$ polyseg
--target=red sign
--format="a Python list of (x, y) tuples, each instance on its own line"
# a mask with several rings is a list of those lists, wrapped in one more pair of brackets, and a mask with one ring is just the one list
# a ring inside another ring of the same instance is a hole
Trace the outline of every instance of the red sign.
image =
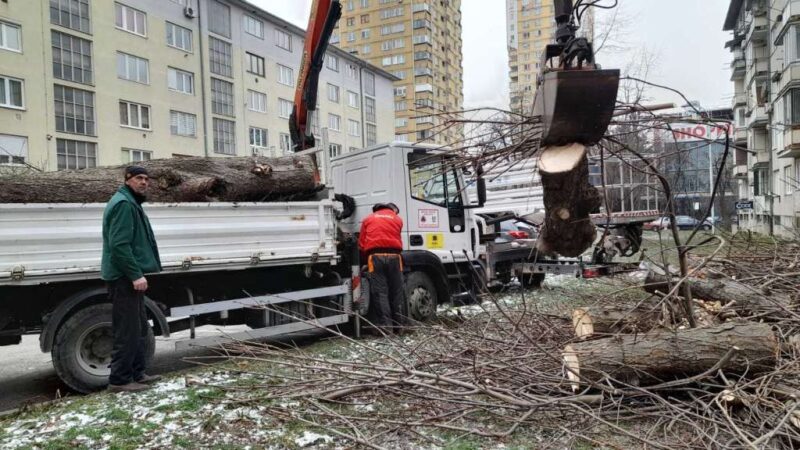
[(678, 141), (719, 140), (724, 140), (726, 135), (726, 128), (729, 136), (732, 137), (734, 130), (733, 124), (715, 125), (687, 124), (676, 124), (672, 126), (672, 138)]

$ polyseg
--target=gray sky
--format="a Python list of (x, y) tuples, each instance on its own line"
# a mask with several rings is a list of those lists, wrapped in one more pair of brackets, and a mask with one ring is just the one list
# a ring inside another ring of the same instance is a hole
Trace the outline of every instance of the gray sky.
[[(731, 37), (721, 29), (730, 0), (620, 0), (620, 13), (625, 19), (625, 50), (601, 52), (597, 61), (605, 68), (626, 68), (644, 52), (656, 60), (647, 77), (649, 81), (670, 86), (681, 91), (691, 100), (698, 100), (704, 107), (729, 106), (733, 90), (729, 68), (731, 55), (723, 45)], [(505, 0), (462, 0), (464, 57), (465, 108), (488, 106), (508, 108), (508, 68), (506, 44)], [(311, 0), (248, 0), (264, 9), (304, 28), (306, 28)], [(680, 105), (681, 100), (674, 95), (658, 90), (650, 90), (648, 94), (653, 102), (672, 101)], [(599, 12), (597, 33), (603, 32), (601, 24), (609, 13)]]

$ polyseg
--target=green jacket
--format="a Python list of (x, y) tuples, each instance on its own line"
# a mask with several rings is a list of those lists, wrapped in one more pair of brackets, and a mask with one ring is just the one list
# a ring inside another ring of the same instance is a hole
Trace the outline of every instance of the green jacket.
[(103, 248), (101, 264), (101, 279), (109, 281), (115, 280), (124, 276), (132, 281), (140, 278), (146, 273), (158, 272), (162, 270), (156, 241), (148, 219), (141, 206), (135, 199), (133, 192), (124, 184), (112, 197), (107, 204), (104, 212), (102, 233), (103, 237)]

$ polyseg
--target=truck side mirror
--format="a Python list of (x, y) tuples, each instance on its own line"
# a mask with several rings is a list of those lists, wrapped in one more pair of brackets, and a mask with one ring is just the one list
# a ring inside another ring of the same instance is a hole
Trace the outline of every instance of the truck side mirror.
[(484, 173), (482, 165), (478, 165), (476, 170), (477, 178), (477, 192), (479, 207), (485, 206), (487, 196), (486, 183), (483, 177), (483, 173)]

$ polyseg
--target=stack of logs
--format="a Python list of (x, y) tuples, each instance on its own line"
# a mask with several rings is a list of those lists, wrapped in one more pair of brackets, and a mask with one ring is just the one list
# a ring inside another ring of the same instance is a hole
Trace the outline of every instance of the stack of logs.
[[(577, 341), (566, 346), (563, 352), (565, 370), (574, 390), (598, 384), (629, 384), (643, 386), (652, 386), (667, 380), (713, 373), (720, 370), (751, 375), (767, 372), (775, 369), (781, 346), (770, 322), (777, 322), (791, 314), (793, 307), (789, 296), (782, 294), (765, 295), (747, 285), (728, 279), (709, 280), (692, 278), (689, 282), (694, 296), (707, 301), (719, 302), (721, 306), (714, 314), (710, 327), (672, 330), (661, 327), (668, 319), (662, 316), (661, 307), (638, 305), (634, 307), (614, 306), (589, 306), (573, 310), (572, 319)], [(677, 280), (650, 272), (646, 279), (644, 289), (653, 294), (670, 292)]]

